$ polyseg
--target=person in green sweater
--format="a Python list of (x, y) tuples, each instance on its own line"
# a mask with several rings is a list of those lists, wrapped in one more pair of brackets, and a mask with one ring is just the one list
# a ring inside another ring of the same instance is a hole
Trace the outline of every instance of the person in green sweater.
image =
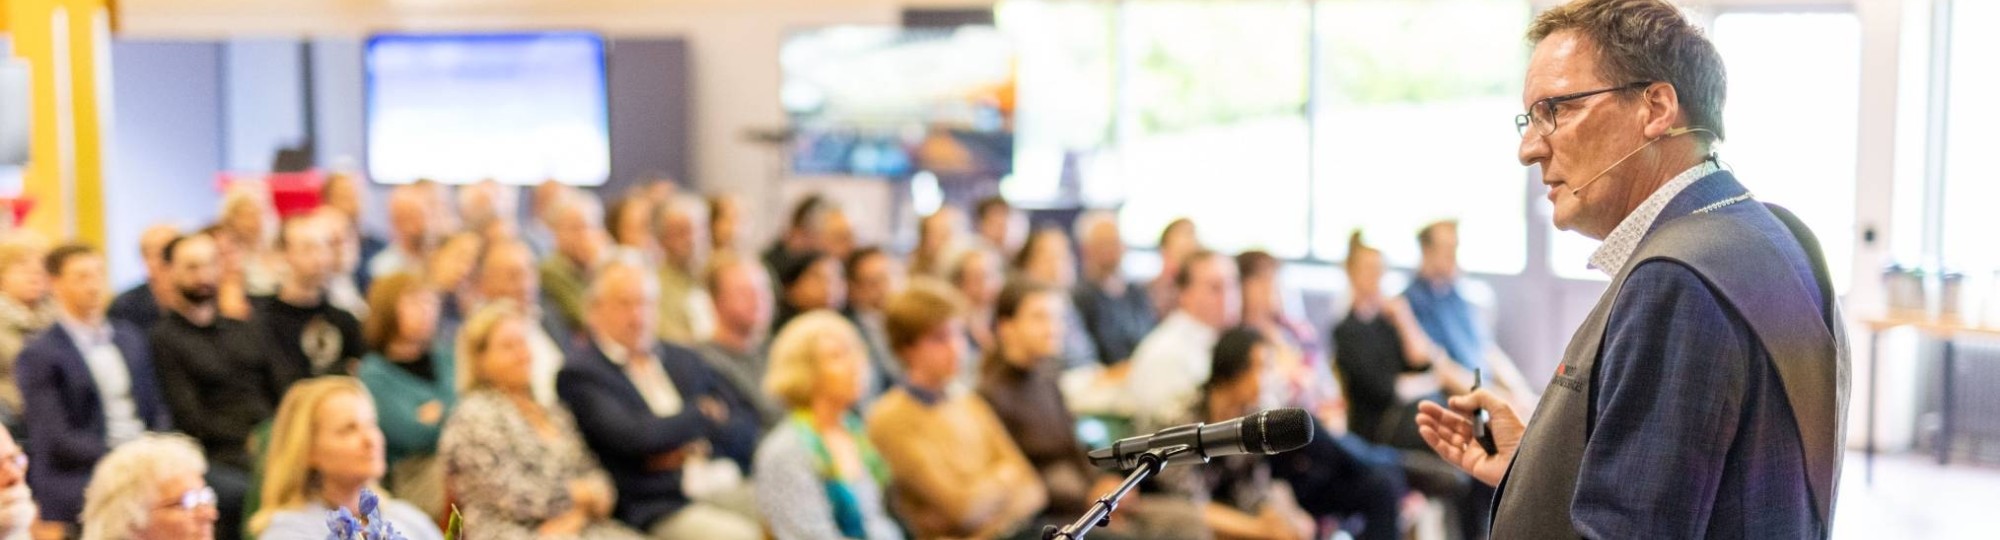
[(359, 376), (379, 406), (379, 422), (386, 439), (387, 458), (390, 465), (390, 488), (402, 498), (435, 517), (444, 514), (443, 469), (435, 458), (443, 422), (456, 402), (454, 362), (450, 339), (437, 339), (440, 304), (439, 293), (424, 280), (412, 274), (396, 274), (376, 280), (369, 293), (370, 315), (362, 331), (369, 350), (359, 369)]

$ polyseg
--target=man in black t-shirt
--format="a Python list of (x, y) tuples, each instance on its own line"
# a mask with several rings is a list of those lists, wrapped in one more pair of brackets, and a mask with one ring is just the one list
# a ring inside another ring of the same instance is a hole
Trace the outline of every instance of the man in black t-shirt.
[(313, 375), (350, 374), (364, 351), (359, 322), (355, 316), (333, 305), (327, 298), (327, 287), (337, 271), (331, 226), (321, 214), (290, 218), (281, 225), (278, 244), (288, 271), (275, 295), (253, 299), (255, 325), (269, 333), (279, 355), (296, 370)]

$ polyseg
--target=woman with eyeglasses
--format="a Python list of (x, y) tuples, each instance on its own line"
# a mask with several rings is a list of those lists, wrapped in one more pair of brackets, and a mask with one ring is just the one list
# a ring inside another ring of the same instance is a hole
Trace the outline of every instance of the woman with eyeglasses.
[(214, 526), (218, 517), (216, 494), (203, 479), (208, 466), (200, 449), (193, 440), (183, 435), (151, 434), (119, 446), (99, 462), (86, 489), (82, 540), (211, 540), (214, 536)]
[(441, 540), (442, 535), (430, 517), (409, 503), (389, 498), (378, 486), (386, 471), (383, 434), (377, 423), (375, 403), (361, 383), (350, 377), (328, 376), (295, 383), (280, 405), (264, 457), (260, 509), (249, 521), (248, 532), (266, 540), (284, 540), (327, 537), (327, 515), (340, 507), (360, 516), (361, 491), (366, 488), (378, 493), (380, 514), (409, 540)]

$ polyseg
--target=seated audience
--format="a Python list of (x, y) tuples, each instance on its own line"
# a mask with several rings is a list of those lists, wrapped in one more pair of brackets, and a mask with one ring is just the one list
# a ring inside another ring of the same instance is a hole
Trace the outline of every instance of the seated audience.
[(644, 264), (653, 265), (659, 262), (659, 247), (654, 236), (656, 215), (652, 200), (635, 190), (606, 208), (603, 226), (612, 241), (612, 249), (622, 254), (628, 254)]
[(286, 219), (280, 226), (277, 246), (286, 270), (274, 295), (253, 298), (254, 316), (252, 323), (268, 333), (282, 360), (293, 364), (290, 369), (307, 374), (351, 374), (364, 351), (359, 320), (349, 312), (334, 306), (329, 300), (328, 285), (336, 273), (336, 254), (329, 222), (308, 216)]
[(1157, 315), (1144, 287), (1129, 282), (1122, 271), (1123, 260), (1127, 249), (1120, 234), (1115, 214), (1109, 211), (1093, 211), (1079, 218), (1076, 228), (1081, 243), (1082, 277), (1071, 292), (1082, 325), (1076, 327), (1092, 341), (1098, 359), (1104, 368), (1077, 367), (1063, 379), (1064, 393), (1073, 411), (1083, 414), (1111, 413), (1129, 368), (1132, 352), (1157, 323)]
[(386, 435), (386, 452), (390, 470), (390, 488), (430, 515), (445, 515), (442, 469), (436, 461), (437, 445), (444, 419), (449, 416), (456, 402), (455, 362), (450, 338), (438, 336), (439, 295), (429, 284), (410, 274), (395, 274), (379, 278), (370, 293), (371, 315), (363, 332), (370, 351), (362, 361), (357, 375), (379, 406), (381, 431)]
[(1188, 218), (1178, 218), (1167, 225), (1163, 230), (1157, 246), (1161, 262), (1161, 271), (1148, 286), (1150, 297), (1154, 303), (1155, 313), (1170, 313), (1177, 305), (1175, 298), (1178, 291), (1173, 278), (1178, 275), (1180, 266), (1190, 254), (1204, 249), (1200, 243), (1194, 222)]
[(707, 229), (709, 233), (709, 249), (710, 253), (738, 252), (738, 233), (740, 229), (742, 217), (741, 202), (735, 195), (723, 193), (707, 196)]
[(180, 234), (178, 228), (169, 224), (157, 224), (147, 228), (140, 236), (140, 248), (146, 271), (145, 281), (119, 294), (112, 302), (108, 311), (109, 318), (130, 323), (143, 333), (162, 318), (174, 292), (163, 255), (165, 245)]
[(222, 271), (216, 242), (207, 234), (196, 234), (172, 240), (164, 251), (180, 296), (167, 316), (151, 330), (149, 342), (162, 393), (177, 429), (199, 440), (207, 457), (207, 481), (219, 495), (218, 537), (237, 538), (251, 464), (248, 443), (253, 430), (270, 418), (288, 386), (307, 375), (281, 360), (267, 333), (245, 322), (223, 316), (217, 300)]
[(340, 211), (328, 206), (322, 206), (310, 214), (331, 232), (333, 251), (333, 275), (328, 279), (326, 287), (327, 302), (359, 319), (365, 319), (367, 315), (365, 289), (356, 279), (357, 270), (361, 265), (361, 249), (359, 233)]
[(979, 237), (990, 246), (1005, 253), (1014, 253), (1021, 246), (1025, 221), (1006, 199), (998, 194), (979, 199), (974, 206), (974, 220)]
[(16, 443), (11, 433), (0, 427), (0, 540), (23, 540), (46, 537), (67, 538), (78, 536), (74, 526), (56, 523), (38, 523), (37, 496), (31, 492), (30, 483), (26, 478), (28, 457)]
[(761, 426), (767, 429), (782, 419), (786, 411), (761, 390), (758, 382), (764, 377), (767, 369), (764, 337), (769, 331), (771, 314), (768, 275), (754, 260), (731, 252), (716, 255), (710, 265), (705, 280), (717, 324), (710, 338), (694, 348), (711, 369), (727, 382), (736, 395), (755, 406), (759, 413)]
[[(1358, 231), (1352, 235), (1346, 267), (1354, 303), (1347, 317), (1332, 332), (1337, 368), (1347, 401), (1348, 425), (1351, 432), (1371, 442), (1406, 450), (1404, 464), (1411, 486), (1427, 494), (1456, 501), (1462, 533), (1475, 538), (1483, 536), (1493, 489), (1446, 465), (1420, 438), (1415, 421), (1418, 400), (1442, 400), (1440, 393), (1455, 395), (1469, 391), (1471, 377), (1426, 337), (1403, 298), (1385, 296), (1380, 285), (1385, 268), (1380, 252), (1364, 243)], [(1421, 389), (1417, 395), (1404, 395), (1413, 389)]]
[(462, 322), (463, 315), (469, 312), (474, 303), (471, 279), (483, 252), (485, 240), (478, 233), (460, 232), (446, 236), (426, 265), (424, 275), (430, 287), (439, 293), (440, 305), (440, 328), (445, 330), (447, 335)]
[[(816, 193), (805, 196), (794, 204), (782, 233), (760, 256), (765, 267), (775, 272), (789, 267), (799, 259), (820, 257), (824, 255), (823, 237), (821, 231), (832, 203), (822, 195)], [(781, 285), (785, 280), (779, 279)], [(782, 287), (779, 292), (783, 294)]]
[[(365, 190), (363, 179), (353, 172), (337, 171), (328, 175), (325, 183), (321, 185), (320, 197), (322, 208), (332, 211), (334, 216), (354, 238), (353, 260), (342, 266), (352, 266), (348, 271), (357, 290), (366, 291), (372, 281), (368, 263), (387, 248), (390, 243), (362, 226), (363, 199)], [(361, 313), (354, 313), (358, 318), (366, 315)]]
[[(81, 540), (182, 540), (239, 537), (223, 535), (223, 527), (218, 527), (218, 493), (203, 480), (208, 464), (196, 444), (185, 436), (158, 434), (141, 437), (114, 450), (97, 463), (85, 492)], [(324, 525), (315, 538), (325, 536)]]
[(599, 228), (603, 211), (598, 199), (586, 192), (565, 188), (559, 191), (548, 218), (548, 225), (553, 235), (554, 251), (543, 258), (538, 268), (540, 283), (548, 304), (560, 315), (564, 325), (570, 328), (583, 328), (584, 293), (594, 271), (608, 255), (606, 232)]
[(1143, 420), (1147, 415), (1176, 414), (1195, 402), (1202, 381), (1209, 379), (1209, 355), (1222, 331), (1236, 325), (1241, 313), (1235, 265), (1219, 254), (1207, 251), (1198, 251), (1186, 257), (1174, 278), (1176, 308), (1137, 346), (1131, 359), (1136, 376), (1129, 377), (1123, 397), (1131, 408), (1130, 413)]
[(841, 311), (846, 304), (846, 293), (841, 261), (823, 252), (809, 251), (788, 255), (785, 260), (788, 266), (774, 268), (778, 282), (779, 300), (773, 325), (774, 331), (780, 331), (793, 318), (807, 312), (818, 310)]
[(439, 231), (448, 230), (433, 222), (442, 217), (434, 215), (433, 205), (423, 186), (413, 185), (396, 186), (391, 192), (388, 203), (392, 237), (391, 243), (367, 260), (366, 267), (371, 290), (373, 280), (399, 273), (421, 273), (422, 266), (429, 258)]
[(1318, 332), (1303, 322), (1292, 319), (1286, 312), (1283, 284), (1279, 280), (1280, 260), (1266, 252), (1254, 250), (1237, 255), (1235, 261), (1241, 280), (1243, 324), (1261, 333), (1272, 350), (1271, 370), (1276, 375), (1271, 390), (1276, 405), (1303, 408), (1324, 419), (1331, 414), (1343, 414), (1338, 405), (1338, 387), (1325, 352), (1320, 346)]
[(22, 395), (15, 376), (17, 358), (29, 339), (52, 326), (57, 318), (57, 310), (49, 298), (48, 276), (43, 263), (48, 247), (38, 234), (18, 229), (0, 240), (0, 420), (11, 428), (18, 428), (22, 406)]
[(515, 239), (496, 243), (485, 251), (478, 266), (476, 295), (482, 305), (498, 302), (512, 302), (532, 323), (526, 329), (531, 357), (531, 383), (539, 402), (552, 403), (555, 399), (555, 379), (564, 361), (567, 347), (574, 342), (575, 333), (563, 324), (561, 317), (545, 305), (539, 286), (532, 249), (525, 243)]
[(691, 350), (668, 345), (653, 337), (655, 309), (647, 271), (622, 261), (606, 265), (588, 291), (590, 341), (575, 349), (558, 377), (558, 394), (575, 413), (585, 440), (614, 478), (619, 495), (614, 514), (626, 524), (658, 538), (760, 539), (751, 493), (734, 458), (745, 444), (753, 454), (759, 430), (755, 414), (733, 414), (736, 409), (725, 402), (724, 382)]
[(680, 196), (661, 205), (657, 222), (659, 250), (662, 254), (658, 272), (661, 291), (659, 306), (659, 334), (662, 339), (677, 344), (692, 345), (706, 338), (714, 329), (715, 322), (702, 281), (704, 244), (702, 228), (706, 220), (706, 207), (701, 199), (690, 196)]
[[(996, 306), (996, 347), (984, 357), (978, 393), (989, 405), (1040, 476), (1050, 504), (1043, 515), (1052, 523), (1068, 523), (1083, 514), (1098, 497), (1117, 488), (1124, 477), (1101, 473), (1087, 461), (1084, 447), (1076, 435), (1076, 419), (1067, 409), (1057, 381), (1063, 367), (1057, 355), (1067, 329), (1062, 316), (1069, 298), (1062, 289), (1037, 282), (1016, 280), (1003, 288)], [(1201, 523), (1192, 519), (1194, 507), (1169, 500), (1148, 500), (1140, 505), (1135, 493), (1107, 532), (1141, 538), (1200, 538)]]
[(995, 538), (1036, 533), (1034, 521), (1046, 505), (1046, 494), (1038, 475), (995, 414), (979, 396), (953, 389), (964, 353), (963, 301), (941, 284), (918, 282), (889, 300), (887, 325), (891, 346), (904, 365), (906, 377), (898, 387), (883, 395), (869, 412), (866, 423), (869, 437), (890, 466), (894, 504), (912, 534), (919, 538)]
[(17, 375), (24, 395), (29, 456), (37, 466), (27, 473), (44, 521), (73, 529), (80, 521), (85, 487), (96, 462), (118, 446), (139, 438), (147, 432), (171, 429), (167, 408), (159, 392), (145, 334), (126, 322), (108, 320), (102, 311), (106, 283), (103, 257), (82, 244), (57, 247), (47, 257), (46, 269), (53, 277), (53, 296), (59, 308), (58, 326), (33, 338), (21, 352)]
[[(1300, 507), (1291, 487), (1275, 476), (1273, 463), (1267, 456), (1239, 455), (1213, 458), (1201, 467), (1166, 468), (1158, 477), (1161, 485), (1176, 495), (1191, 498), (1202, 508), (1201, 517), (1217, 539), (1284, 539), (1301, 540), (1314, 537), (1315, 520)], [(1264, 396), (1261, 377), (1269, 360), (1269, 346), (1255, 330), (1237, 328), (1224, 331), (1210, 349), (1210, 364), (1194, 401), (1172, 414), (1159, 417), (1151, 424), (1142, 424), (1146, 432), (1194, 422), (1218, 423), (1258, 411)], [(1189, 259), (1191, 265), (1207, 264), (1196, 258)]]
[(960, 237), (966, 227), (962, 213), (952, 206), (943, 206), (919, 221), (918, 243), (910, 257), (909, 273), (912, 278), (923, 277), (945, 279), (948, 271), (949, 257), (953, 251), (960, 249)]
[(346, 376), (326, 376), (300, 382), (289, 391), (280, 407), (263, 460), (260, 506), (247, 528), (261, 540), (286, 540), (327, 537), (327, 516), (341, 508), (357, 516), (365, 515), (360, 506), (364, 488), (377, 493), (379, 514), (409, 540), (440, 540), (442, 536), (433, 518), (407, 502), (390, 498), (379, 485), (386, 469), (384, 434), (378, 426), (375, 404), (359, 381)]
[(237, 250), (242, 276), (243, 294), (247, 297), (272, 295), (279, 286), (284, 264), (281, 257), (271, 247), (272, 239), (269, 233), (270, 225), (276, 221), (275, 209), (271, 205), (269, 184), (261, 181), (231, 183), (224, 195), (222, 211), (217, 222), (222, 234), (229, 236)]
[(788, 418), (762, 440), (756, 455), (756, 499), (772, 535), (779, 540), (807, 540), (830, 539), (889, 540), (902, 538), (901, 530), (885, 511), (883, 487), (889, 480), (887, 465), (870, 444), (860, 420), (853, 411), (870, 376), (861, 341), (848, 322), (831, 312), (817, 311), (800, 317), (779, 334), (772, 346), (772, 363), (762, 385), (790, 411)]
[(838, 260), (845, 261), (857, 248), (857, 239), (852, 222), (845, 210), (838, 206), (830, 205), (825, 212), (819, 231), (821, 249)]
[(901, 368), (888, 347), (884, 324), (884, 312), (888, 299), (903, 286), (903, 271), (895, 257), (881, 248), (872, 246), (858, 249), (847, 258), (844, 270), (847, 278), (848, 306), (845, 314), (856, 326), (864, 342), (873, 374), (863, 401), (870, 402), (901, 379)]
[[(947, 278), (965, 303), (961, 316), (967, 335), (969, 348), (961, 363), (975, 367), (979, 359), (984, 357), (984, 352), (993, 347), (992, 322), (994, 303), (1004, 280), (999, 254), (984, 246), (967, 248), (958, 254), (950, 265)], [(968, 382), (977, 375), (976, 369), (967, 369), (960, 375)]]
[(610, 479), (583, 442), (573, 416), (560, 404), (542, 404), (532, 393), (532, 356), (527, 329), (533, 324), (510, 301), (498, 301), (478, 310), (460, 332), (458, 344), (460, 402), (444, 427), (439, 446), (448, 484), (466, 521), (479, 538), (528, 539), (552, 537), (592, 539), (638, 539), (644, 537), (609, 518), (616, 495)]
[[(1075, 259), (1069, 238), (1061, 229), (1047, 228), (1033, 232), (1012, 261), (1012, 271), (1019, 276), (1067, 291), (1076, 285)], [(1076, 308), (1066, 294), (1064, 299), (1063, 326), (1072, 331), (1064, 332), (1062, 346), (1058, 356), (1067, 369), (1099, 365), (1098, 353)]]
[[(1508, 394), (1518, 410), (1531, 411), (1539, 398), (1526, 377), (1492, 338), (1490, 323), (1482, 320), (1480, 308), (1468, 295), (1477, 284), (1465, 278), (1457, 263), (1458, 230), (1457, 221), (1440, 221), (1427, 226), (1417, 235), (1422, 254), (1416, 276), (1402, 295), (1423, 331), (1450, 355), (1452, 359), (1465, 368), (1481, 368), (1495, 390)], [(1490, 297), (1492, 291), (1486, 290), (1483, 296)]]

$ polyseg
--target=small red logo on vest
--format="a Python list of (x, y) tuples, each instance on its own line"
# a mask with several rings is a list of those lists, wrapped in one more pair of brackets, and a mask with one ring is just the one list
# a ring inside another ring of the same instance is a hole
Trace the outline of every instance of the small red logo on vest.
[(1557, 374), (1562, 375), (1566, 374), (1567, 366), (1559, 364)]

